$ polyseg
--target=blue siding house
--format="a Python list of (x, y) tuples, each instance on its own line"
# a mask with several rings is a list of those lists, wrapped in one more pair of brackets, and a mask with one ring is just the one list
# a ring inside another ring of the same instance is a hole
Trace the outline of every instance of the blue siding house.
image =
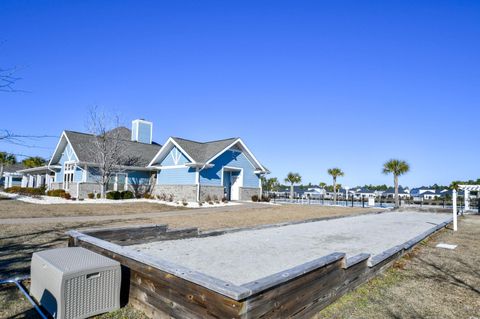
[(170, 137), (147, 167), (158, 170), (154, 194), (175, 194), (187, 200), (194, 200), (201, 201), (208, 197), (221, 199), (225, 197), (229, 200), (250, 200), (252, 196), (261, 194), (261, 176), (268, 172), (256, 158), (240, 138), (231, 138), (222, 140), (206, 142), (200, 142), (174, 137)]
[[(137, 158), (134, 165), (129, 164), (119, 165), (118, 170), (109, 180), (108, 190), (131, 190), (135, 192), (146, 191), (158, 196), (173, 196), (175, 200), (202, 201), (208, 198), (221, 198), (225, 197), (229, 200), (250, 200), (252, 196), (261, 194), (261, 176), (269, 172), (256, 158), (239, 137), (207, 142), (199, 142), (171, 136), (162, 146), (152, 140), (153, 123), (143, 120), (133, 120), (131, 130), (122, 126), (113, 130), (122, 138), (126, 155)], [(37, 176), (44, 174), (48, 175), (48, 189), (65, 189), (75, 198), (85, 198), (88, 193), (100, 193), (101, 189), (98, 159), (92, 152), (92, 146), (97, 136), (80, 132), (64, 131), (47, 166), (25, 172)]]

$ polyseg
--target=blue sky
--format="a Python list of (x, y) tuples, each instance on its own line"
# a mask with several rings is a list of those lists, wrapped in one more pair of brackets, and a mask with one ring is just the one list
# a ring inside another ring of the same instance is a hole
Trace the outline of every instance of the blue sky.
[[(134, 118), (144, 118), (154, 122), (154, 139), (162, 144), (170, 135), (204, 141), (240, 135), (261, 161), (277, 176), (283, 179), (288, 171), (298, 171), (306, 183), (331, 182), (325, 170), (333, 166), (341, 167), (347, 175), (339, 181), (345, 185), (392, 183), (392, 178), (381, 174), (382, 162), (393, 157), (408, 160), (412, 171), (400, 180), (403, 185), (441, 183), (448, 184), (453, 179), (480, 178), (480, 134), (476, 131), (480, 118), (480, 1), (95, 1), (4, 1), (0, 3), (0, 67), (19, 67), (17, 88), (28, 92), (0, 93), (1, 127), (19, 134), (59, 135), (65, 129), (84, 131), (88, 108), (95, 106), (120, 114), (126, 125)], [(51, 138), (33, 142), (38, 147), (28, 148), (0, 143), (0, 150), (49, 157), (57, 141)]]

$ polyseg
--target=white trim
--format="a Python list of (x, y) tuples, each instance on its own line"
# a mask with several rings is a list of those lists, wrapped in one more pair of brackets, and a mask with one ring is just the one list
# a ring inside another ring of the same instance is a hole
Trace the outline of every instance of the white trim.
[[(171, 146), (168, 144), (172, 144), (180, 150), (185, 156), (189, 160), (193, 163), (197, 163), (191, 157), (179, 144), (174, 141), (172, 137), (170, 137), (167, 141), (161, 148), (157, 153), (152, 160), (147, 166), (147, 167), (151, 167), (155, 165), (153, 165), (162, 154), (164, 152), (172, 150), (167, 148)], [(164, 155), (167, 157), (168, 153)]]
[(58, 149), (60, 146), (63, 138), (65, 137), (65, 139), (66, 143), (65, 148), (69, 145), (71, 146), (71, 149), (76, 158), (77, 162), (78, 161), (80, 160), (76, 153), (74, 148), (72, 144), (68, 138), (67, 134), (63, 131), (60, 137), (59, 141), (47, 166), (48, 167), (50, 167), (52, 163), (52, 161), (57, 153)]
[(185, 168), (189, 168), (189, 166), (185, 165), (172, 165), (168, 166), (151, 166), (151, 167), (159, 170), (168, 169), (176, 169)]
[(230, 188), (229, 192), (230, 198), (231, 200), (239, 200), (240, 198), (240, 190), (244, 185), (244, 169), (239, 167), (227, 166), (223, 166), (221, 170), (221, 186), (225, 188), (224, 181), (224, 175), (225, 171), (230, 172), (239, 172), (238, 178), (237, 180), (239, 185), (236, 185), (236, 195), (237, 195), (235, 199), (233, 199), (232, 195), (233, 193), (233, 187), (232, 189), (233, 184), (230, 184)]
[(255, 164), (250, 161), (248, 157), (249, 156), (246, 156), (252, 165), (252, 166), (256, 167), (256, 165), (265, 172), (267, 171), (260, 163), (253, 154), (248, 148), (243, 141), (239, 138), (225, 148), (210, 159), (205, 163), (209, 164), (217, 158), (232, 147), (236, 145), (238, 143), (242, 146), (248, 155), (254, 160)]

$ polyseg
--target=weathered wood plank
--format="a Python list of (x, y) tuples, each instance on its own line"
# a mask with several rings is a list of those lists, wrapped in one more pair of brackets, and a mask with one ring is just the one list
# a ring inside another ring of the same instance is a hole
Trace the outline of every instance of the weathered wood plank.
[(115, 244), (74, 231), (69, 231), (68, 234), (75, 238), (77, 246), (81, 243), (89, 243), (93, 247), (97, 247), (102, 249), (107, 252), (113, 253), (114, 256), (122, 256), (139, 262), (152, 268), (155, 268), (204, 287), (236, 300), (240, 300), (252, 294), (251, 291), (245, 288), (223, 280), (215, 278), (159, 258), (155, 258), (136, 251), (126, 246), (122, 246)]
[(343, 259), (345, 257), (345, 253), (340, 253), (336, 252), (303, 264), (269, 276), (247, 283), (241, 286), (250, 290), (252, 294), (254, 294), (284, 283), (291, 280), (304, 275), (314, 270)]

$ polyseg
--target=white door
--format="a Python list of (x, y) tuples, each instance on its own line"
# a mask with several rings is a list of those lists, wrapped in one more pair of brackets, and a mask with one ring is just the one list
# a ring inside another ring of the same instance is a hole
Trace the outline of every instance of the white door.
[(231, 200), (239, 200), (240, 198), (240, 192), (241, 180), (241, 176), (239, 175), (233, 175), (232, 173), (231, 180)]

